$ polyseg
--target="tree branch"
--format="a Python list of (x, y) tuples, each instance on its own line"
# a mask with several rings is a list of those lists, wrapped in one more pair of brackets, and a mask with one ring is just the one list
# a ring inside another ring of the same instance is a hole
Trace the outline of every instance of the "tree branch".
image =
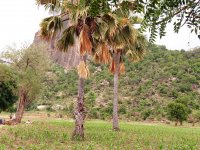
[[(188, 9), (188, 6), (185, 6), (183, 7), (172, 15), (173, 17), (178, 14), (182, 11)], [(167, 17), (160, 21), (155, 23), (157, 25), (170, 19), (172, 17), (170, 16)]]

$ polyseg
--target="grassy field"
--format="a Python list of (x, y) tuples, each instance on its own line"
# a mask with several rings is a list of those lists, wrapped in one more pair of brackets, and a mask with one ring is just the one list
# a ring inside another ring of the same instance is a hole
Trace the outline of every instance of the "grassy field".
[(120, 123), (121, 131), (113, 133), (111, 123), (107, 122), (99, 121), (87, 121), (85, 128), (85, 141), (74, 141), (70, 139), (73, 128), (74, 123), (72, 121), (56, 120), (47, 120), (45, 121), (36, 121), (31, 124), (23, 124), (15, 126), (4, 126), (0, 128), (0, 150), (64, 150), (72, 149), (79, 150), (110, 150), (114, 149), (125, 150), (157, 150), (162, 149), (166, 150), (170, 149), (175, 150), (193, 150), (200, 149), (200, 128), (176, 127), (168, 125), (145, 124), (143, 123), (124, 123), (126, 122)]

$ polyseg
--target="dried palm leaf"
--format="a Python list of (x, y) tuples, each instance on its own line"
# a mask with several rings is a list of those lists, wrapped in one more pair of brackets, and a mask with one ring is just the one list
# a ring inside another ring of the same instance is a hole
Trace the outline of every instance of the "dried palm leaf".
[(121, 62), (120, 65), (119, 73), (122, 74), (126, 73), (125, 72), (125, 66), (124, 62)]
[(86, 24), (85, 26), (84, 24), (83, 29), (80, 34), (79, 39), (80, 37), (80, 54), (83, 55), (87, 53), (90, 54), (92, 54), (92, 44), (90, 40), (88, 35), (89, 31), (89, 28)]
[(119, 24), (120, 26), (124, 26), (128, 24), (129, 23), (129, 19), (127, 18), (120, 18), (119, 20)]
[(100, 60), (100, 56), (96, 53), (95, 52), (94, 59), (95, 63), (101, 63)]
[(86, 79), (90, 76), (90, 73), (88, 68), (84, 61), (80, 61), (80, 62), (77, 68), (78, 73), (79, 77)]
[(111, 60), (111, 56), (107, 45), (105, 44), (107, 43), (103, 43), (101, 46), (102, 51), (102, 55), (101, 60), (102, 58), (101, 62), (105, 64), (108, 64)]
[(110, 72), (114, 74), (115, 72), (116, 66), (114, 61), (113, 59), (110, 65), (110, 69), (109, 67)]

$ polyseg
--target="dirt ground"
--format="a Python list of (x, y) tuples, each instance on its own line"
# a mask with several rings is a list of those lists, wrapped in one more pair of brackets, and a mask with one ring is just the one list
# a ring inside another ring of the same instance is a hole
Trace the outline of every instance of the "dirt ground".
[[(65, 119), (70, 120), (72, 119), (67, 116), (59, 113), (51, 112), (52, 113), (39, 111), (35, 111), (33, 112), (26, 112), (24, 113), (22, 121), (25, 122), (29, 120), (32, 121), (43, 120), (47, 120), (58, 119), (58, 120)], [(0, 118), (4, 118), (5, 120), (9, 120), (11, 114), (9, 113), (0, 113)]]

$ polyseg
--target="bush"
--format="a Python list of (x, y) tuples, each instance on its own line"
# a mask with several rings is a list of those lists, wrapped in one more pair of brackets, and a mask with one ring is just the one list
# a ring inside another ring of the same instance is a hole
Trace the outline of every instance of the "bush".
[(119, 111), (120, 114), (126, 114), (127, 110), (126, 112), (126, 106), (125, 105), (121, 105)]
[(176, 124), (174, 125), (177, 125), (178, 120), (182, 126), (182, 122), (187, 119), (188, 113), (187, 107), (184, 105), (180, 103), (172, 102), (169, 104), (168, 104), (167, 108), (167, 112), (169, 120), (174, 121), (176, 121)]
[(0, 81), (0, 113), (3, 110), (7, 110), (7, 109), (12, 107), (15, 102), (17, 101), (17, 97), (14, 92), (14, 90), (16, 87), (15, 82), (13, 81)]
[(145, 120), (151, 115), (151, 110), (149, 109), (144, 110), (141, 114), (141, 115), (144, 121)]
[(192, 114), (191, 113), (188, 117), (188, 123), (192, 123), (194, 127), (195, 123), (200, 122), (200, 112), (198, 109), (197, 111), (193, 111)]
[(98, 119), (99, 119), (99, 113), (98, 108), (92, 108), (88, 114), (89, 118)]
[(96, 98), (97, 97), (95, 93), (93, 92), (89, 92), (88, 94), (87, 92), (85, 103), (86, 101), (86, 107), (89, 108), (94, 107)]
[(188, 83), (183, 83), (179, 85), (179, 91), (182, 92), (182, 93), (191, 91), (191, 85)]

